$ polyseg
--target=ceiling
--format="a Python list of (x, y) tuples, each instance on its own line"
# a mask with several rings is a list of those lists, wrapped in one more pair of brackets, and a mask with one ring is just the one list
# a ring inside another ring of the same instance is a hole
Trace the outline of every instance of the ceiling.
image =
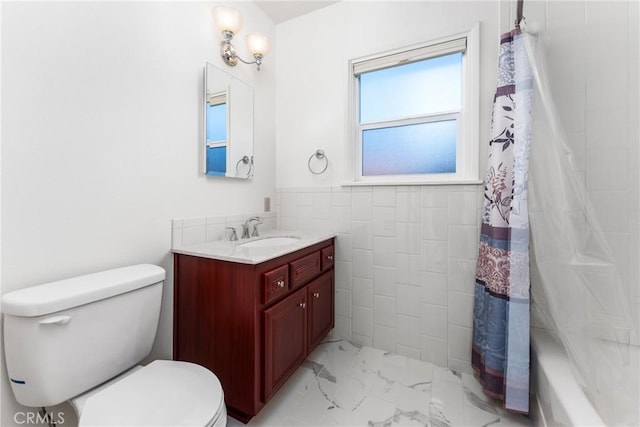
[(305, 0), (286, 0), (282, 1), (262, 0), (254, 0), (257, 5), (268, 15), (275, 24), (277, 24), (314, 11), (338, 2), (327, 0), (323, 1)]

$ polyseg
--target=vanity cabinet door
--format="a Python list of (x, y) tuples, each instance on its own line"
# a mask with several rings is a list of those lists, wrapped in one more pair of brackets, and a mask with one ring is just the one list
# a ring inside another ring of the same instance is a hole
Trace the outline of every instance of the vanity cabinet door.
[(309, 340), (309, 352), (315, 347), (334, 326), (334, 291), (333, 274), (330, 272), (324, 274), (320, 277), (312, 282), (307, 287), (308, 292), (309, 318), (308, 332)]
[(264, 390), (264, 401), (268, 400), (271, 396), (304, 360), (307, 354), (307, 289), (303, 288), (263, 312), (265, 330), (264, 337), (265, 355)]

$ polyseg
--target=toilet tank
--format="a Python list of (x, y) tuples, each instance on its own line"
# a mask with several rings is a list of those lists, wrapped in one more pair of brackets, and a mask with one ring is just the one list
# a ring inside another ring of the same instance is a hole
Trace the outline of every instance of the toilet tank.
[(137, 364), (150, 353), (157, 330), (165, 271), (159, 266), (144, 264), (110, 270), (22, 289), (2, 295), (2, 309), (4, 316), (4, 340), (5, 358), (10, 382), (17, 401), (23, 405), (36, 407), (57, 405), (104, 382)]

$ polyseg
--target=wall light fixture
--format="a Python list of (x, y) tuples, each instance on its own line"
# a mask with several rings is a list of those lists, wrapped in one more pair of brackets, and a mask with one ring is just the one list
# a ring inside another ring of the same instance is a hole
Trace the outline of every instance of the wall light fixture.
[(239, 11), (233, 8), (226, 6), (218, 6), (213, 9), (213, 18), (223, 36), (220, 52), (225, 63), (230, 66), (235, 66), (238, 60), (246, 64), (256, 64), (259, 72), (264, 56), (269, 52), (270, 46), (270, 41), (267, 36), (259, 33), (249, 33), (246, 37), (247, 46), (254, 59), (253, 61), (246, 61), (238, 56), (235, 49), (231, 43), (234, 36), (238, 33), (242, 26), (242, 17)]

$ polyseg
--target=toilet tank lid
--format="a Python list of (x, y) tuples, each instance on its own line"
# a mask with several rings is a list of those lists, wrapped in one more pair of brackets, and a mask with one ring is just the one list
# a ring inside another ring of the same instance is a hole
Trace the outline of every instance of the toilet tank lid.
[(45, 315), (118, 295), (163, 281), (166, 275), (165, 270), (159, 266), (148, 264), (141, 264), (74, 277), (13, 291), (2, 296), (2, 311), (7, 315), (30, 317)]

